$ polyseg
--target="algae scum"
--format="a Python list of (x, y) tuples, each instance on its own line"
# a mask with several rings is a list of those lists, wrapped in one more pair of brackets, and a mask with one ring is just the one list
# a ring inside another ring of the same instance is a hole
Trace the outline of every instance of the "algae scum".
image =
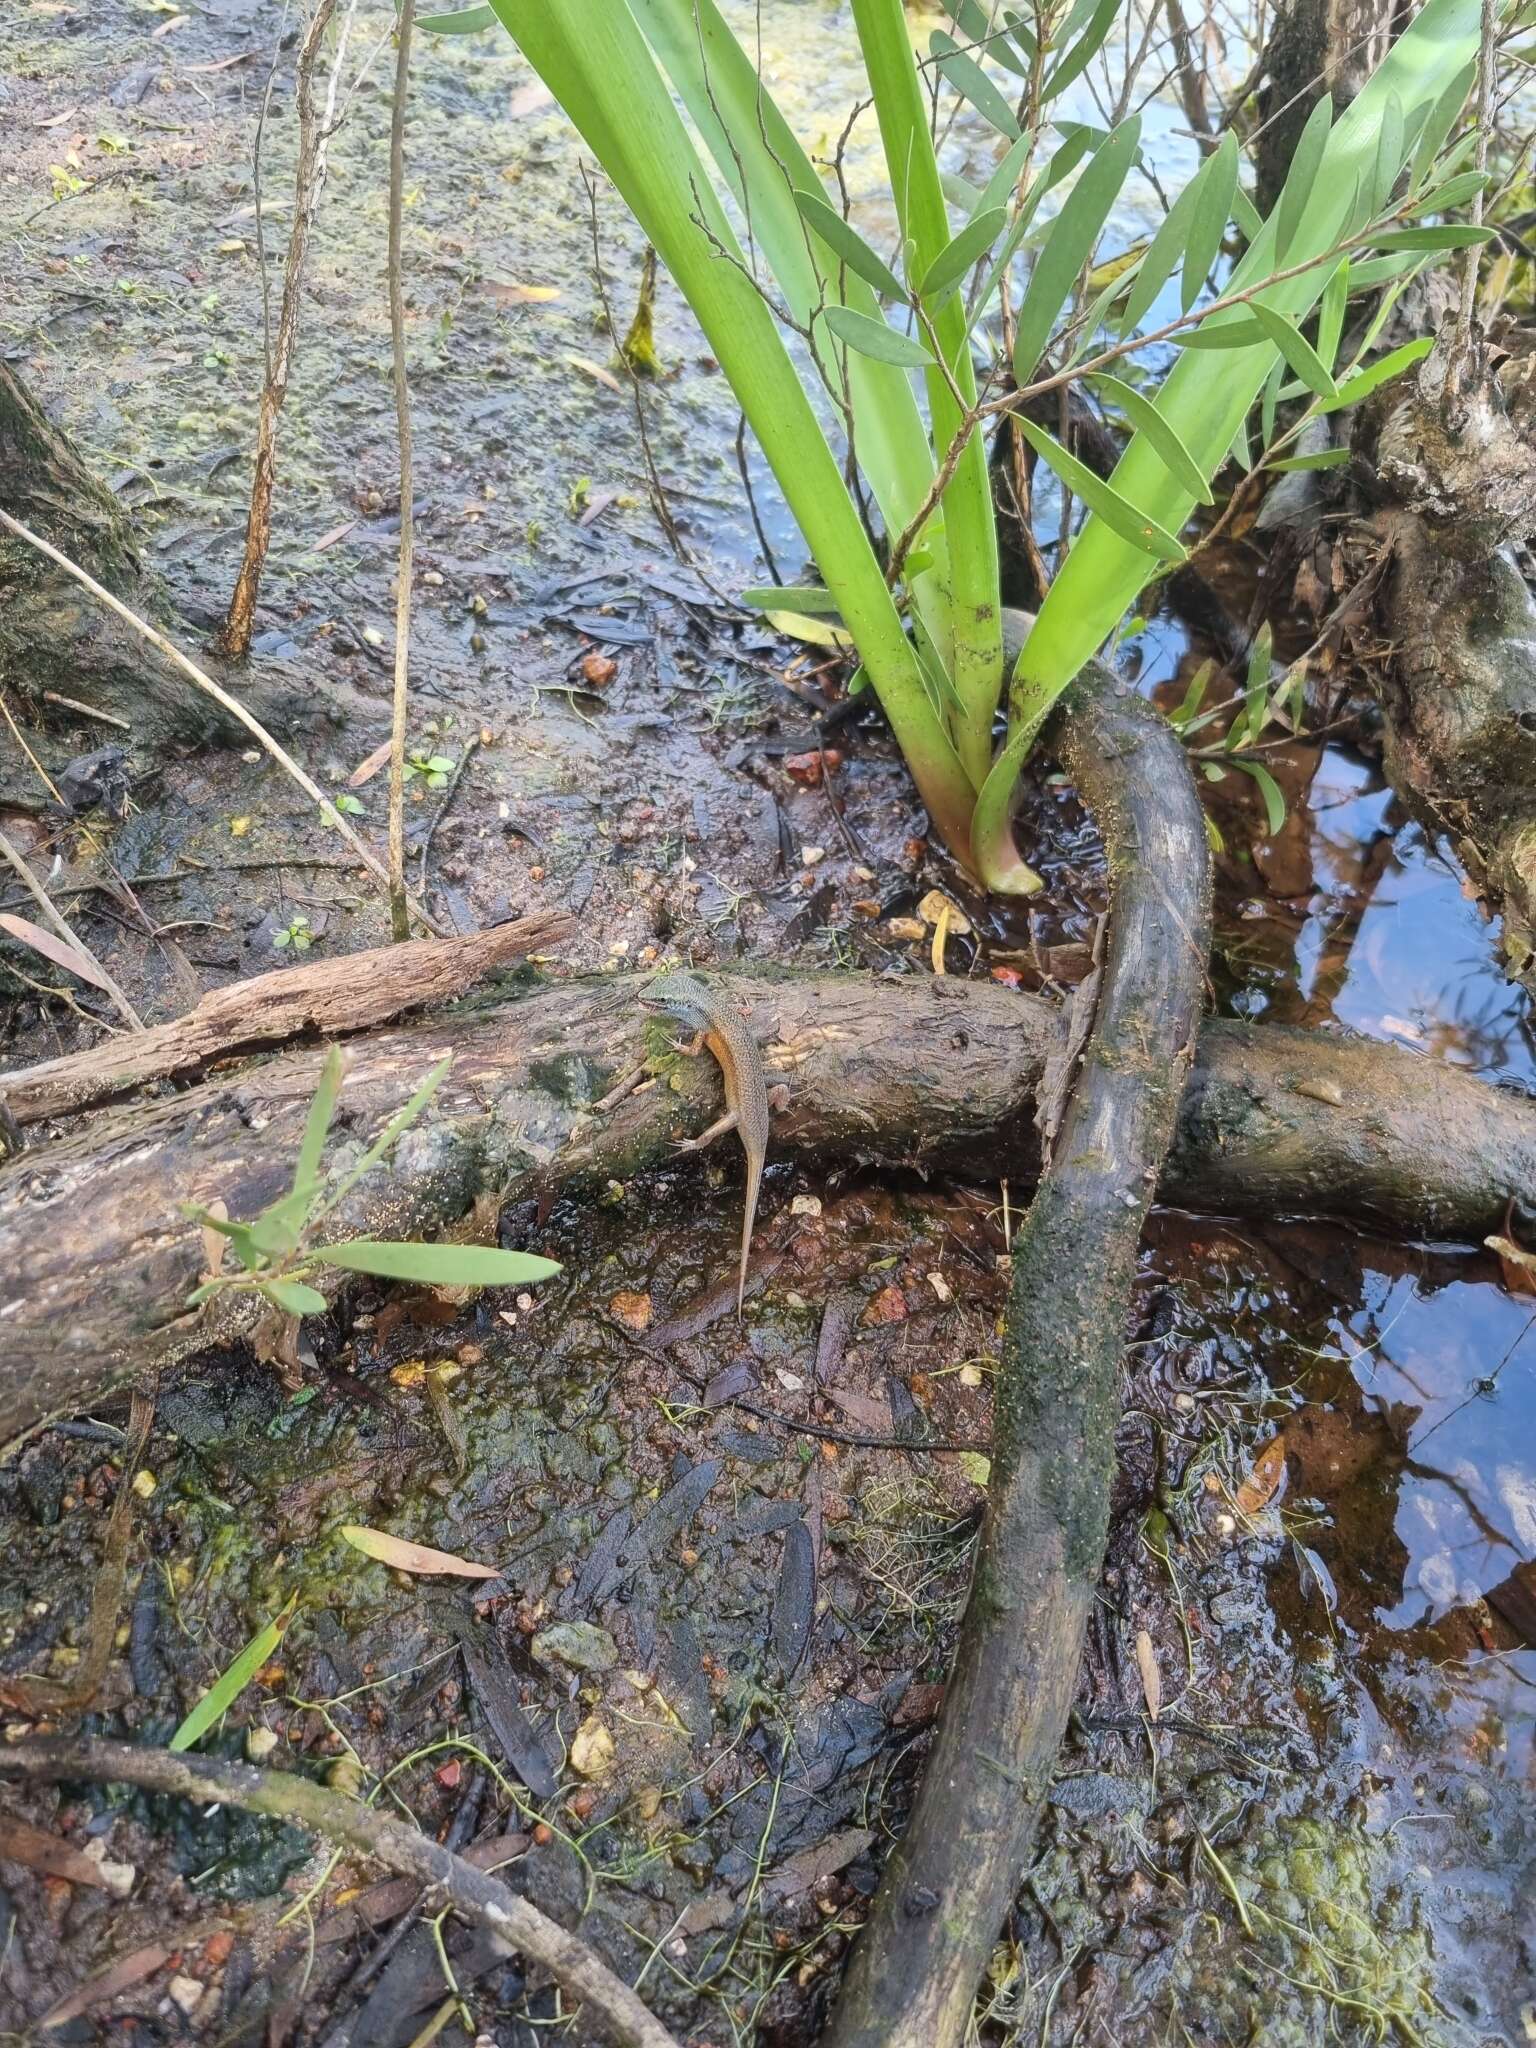
[[(951, 1654), (981, 1501), (982, 1449), (922, 1455), (840, 1437), (988, 1439), (1006, 1239), (1000, 1194), (770, 1173), (762, 1217), (779, 1266), (745, 1316), (684, 1313), (733, 1273), (741, 1181), (730, 1147), (650, 1184), (508, 1219), (512, 1237), (565, 1262), (552, 1286), (460, 1307), (363, 1291), (348, 1322), (309, 1329), (297, 1394), (245, 1357), (213, 1357), (162, 1390), (135, 1511), (128, 1596), (99, 1727), (154, 1741), (295, 1594), (297, 1616), (215, 1742), (398, 1804), (460, 1846), (501, 1841), (510, 1880), (587, 1933), (691, 2043), (810, 2042), (914, 1783)], [(1487, 1252), (1380, 1245), (1333, 1226), (1157, 1217), (1128, 1367), (1111, 1553), (1039, 1858), (999, 1944), (979, 2023), (988, 2043), (1517, 2042), (1531, 2023), (1536, 1667), (1498, 1603), (1536, 1550), (1531, 1316)], [(770, 643), (740, 630), (664, 553), (629, 395), (602, 382), (613, 345), (594, 278), (591, 210), (567, 127), (502, 39), (425, 47), (412, 106), (407, 247), (422, 571), (413, 671), (424, 744), (471, 760), (432, 851), (433, 877), (464, 927), (541, 906), (579, 918), (559, 971), (681, 946), (926, 973), (849, 907), (870, 893), (906, 912), (928, 881), (902, 860), (911, 792), (876, 742), (847, 766), (848, 851), (824, 792), (788, 787), (774, 764), (803, 740)], [(237, 556), (261, 318), (248, 147), (281, 12), (263, 0), (218, 0), (160, 38), (161, 14), (113, 0), (76, 12), (32, 0), (0, 21), (14, 156), (0, 183), (0, 341), (134, 510), (147, 548), (192, 617), (217, 615)], [(70, 1787), (5, 1805), (134, 1871), (128, 1895), (46, 1881), (0, 1852), (0, 2024), (31, 2025), (93, 1972), (157, 1943), (177, 1957), (50, 2033), (53, 2039), (257, 2038), (275, 2007), (296, 2039), (408, 2044), (459, 1987), (442, 2041), (544, 2042), (562, 2019), (553, 1994), (449, 1922), (442, 1928), (286, 1829)], [(1225, 1009), (1388, 1035), (1519, 1085), (1531, 1079), (1529, 1024), (1451, 870), (1393, 815), (1370, 768), (1334, 747), (1294, 769), (1304, 793), (1279, 841), (1227, 816), (1216, 979)], [(381, 262), (387, 109), (377, 66), (335, 139), (283, 446), (262, 632), (379, 706), (378, 727), (334, 734), (314, 765), (340, 780), (382, 736), (396, 508)], [(301, 914), (322, 956), (381, 934), (379, 911), (258, 763), (202, 756), (156, 765), (111, 844), (124, 871), (177, 874), (153, 900), (206, 981), (261, 970)], [(78, 1667), (123, 1436), (115, 1413), (43, 1431), (0, 1469), (0, 1666), (65, 1678)], [(726, 577), (762, 577), (732, 454), (736, 413), (664, 279), (648, 428), (675, 516)], [(761, 8), (767, 63), (802, 134), (832, 148), (853, 92), (847, 11), (812, 0)], [(1053, 792), (1039, 800), (1051, 894), (1010, 957), (1082, 974), (1101, 896), (1092, 835)], [(345, 1543), (358, 1523), (496, 1568), (481, 1585), (406, 1578)], [(616, 325), (629, 319), (642, 245), (599, 183), (598, 250)], [(266, 162), (269, 249), (284, 236), (293, 124), (282, 71)], [(6, 989), (26, 1058), (77, 1027)], [(1157, 620), (1141, 643), (1149, 690), (1174, 678), (1187, 641)], [(857, 219), (879, 238), (885, 202), (857, 145), (850, 160)], [(89, 927), (117, 973), (158, 973), (105, 917)], [(620, 664), (605, 697), (580, 688), (579, 653), (600, 641)], [(765, 489), (768, 536), (793, 575), (799, 548)], [(1244, 1493), (1279, 1443), (1285, 1484)], [(808, 891), (793, 866), (805, 845), (826, 851)], [(1149, 1728), (1145, 1653), (1157, 1669), (1161, 1721)], [(962, 124), (955, 167), (986, 151)]]

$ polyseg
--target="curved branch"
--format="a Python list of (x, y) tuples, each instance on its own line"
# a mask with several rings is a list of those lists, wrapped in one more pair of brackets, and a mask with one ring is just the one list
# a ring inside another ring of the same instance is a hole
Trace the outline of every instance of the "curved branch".
[(1074, 1694), (1086, 1627), (1103, 1559), (1120, 1401), (1120, 1362), (1142, 1228), (1170, 1143), (1196, 1036), (1209, 934), (1209, 873), (1203, 818), (1183, 746), (1164, 719), (1125, 685), (1096, 668), (1072, 695), (1062, 730), (1062, 756), (1099, 825), (1112, 866), (1111, 937), (1099, 1003), (1057, 1143), (1014, 1249), (986, 1523), (941, 1723), (905, 1834), (892, 1851), (827, 2036), (829, 2048), (956, 2048), (967, 2034), (974, 1994), (1027, 1858)]
[(202, 1803), (213, 1801), (290, 1822), (367, 1856), (439, 1893), (462, 1919), (486, 1928), (551, 1975), (622, 2048), (679, 2048), (674, 2036), (657, 2021), (633, 1990), (598, 1959), (589, 1947), (504, 1884), (389, 1813), (381, 1813), (305, 1778), (234, 1762), (93, 1738), (28, 1741), (0, 1749), (0, 1776), (49, 1781), (117, 1782)]

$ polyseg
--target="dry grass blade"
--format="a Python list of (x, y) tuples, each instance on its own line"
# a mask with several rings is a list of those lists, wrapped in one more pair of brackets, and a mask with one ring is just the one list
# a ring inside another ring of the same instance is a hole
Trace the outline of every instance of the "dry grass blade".
[[(0, 507), (0, 526), (50, 559), (162, 654), (170, 663), (239, 722), (315, 803), (362, 863), (387, 889), (389, 878), (385, 868), (321, 788), (241, 702), (186, 656), (172, 641), (120, 601), (83, 568)], [(443, 928), (418, 899), (410, 898), (412, 912), (434, 935), (445, 936)]]
[(7, 914), (0, 922), (7, 931), (45, 957), (103, 990), (132, 1029), (143, 1030), (144, 1024), (121, 987), (60, 915), (20, 852), (4, 834), (0, 832), (0, 854), (19, 877), (42, 912), (55, 937), (24, 920)]

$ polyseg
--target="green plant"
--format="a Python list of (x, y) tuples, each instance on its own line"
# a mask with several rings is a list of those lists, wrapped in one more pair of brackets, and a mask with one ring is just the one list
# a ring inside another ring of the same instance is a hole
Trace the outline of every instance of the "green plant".
[(330, 1048), (310, 1107), (290, 1188), (248, 1222), (234, 1222), (207, 1206), (183, 1203), (182, 1214), (228, 1243), (242, 1270), (224, 1275), (219, 1258), (211, 1257), (212, 1272), (188, 1297), (187, 1307), (197, 1307), (216, 1296), (236, 1292), (256, 1293), (274, 1309), (297, 1316), (325, 1311), (327, 1298), (312, 1284), (319, 1268), (335, 1268), (430, 1285), (524, 1285), (547, 1278), (561, 1270), (557, 1262), (532, 1255), (482, 1246), (357, 1239), (316, 1245), (311, 1235), (421, 1115), (447, 1075), (452, 1060), (443, 1059), (355, 1162), (327, 1176), (322, 1170), (322, 1154), (342, 1085), (342, 1061), (338, 1048)]
[[(1037, 0), (1032, 22), (983, 0), (955, 0), (956, 35), (935, 31), (924, 66), (915, 59), (902, 0), (851, 0), (899, 220), (901, 247), (890, 262), (853, 228), (711, 0), (492, 0), (494, 10), (596, 153), (692, 307), (766, 454), (824, 580), (824, 588), (748, 593), (764, 609), (840, 617), (887, 715), (936, 826), (956, 855), (996, 889), (1019, 892), (1039, 885), (1012, 845), (1011, 810), (1018, 773), (1048, 710), (1153, 575), (1185, 554), (1177, 535), (1234, 445), (1246, 455), (1247, 413), (1287, 368), (1324, 408), (1347, 402), (1375, 370), (1333, 371), (1345, 299), (1488, 231), (1424, 221), (1482, 188), (1445, 150), (1476, 68), (1479, 0), (1429, 0), (1336, 125), (1326, 96), (1306, 128), (1273, 217), (1262, 223), (1241, 188), (1236, 136), (1226, 133), (1135, 261), (1092, 268), (1100, 234), (1139, 155), (1136, 116), (1107, 133), (1064, 122), (1053, 154), (1042, 146), (1057, 98), (1108, 40), (1125, 0)], [(1008, 684), (1008, 739), (994, 759), (993, 727), (1003, 686), (997, 547), (981, 429), (1006, 413), (1089, 515), (1057, 575)], [(1110, 482), (1098, 478), (1018, 410), (1025, 399), (1092, 377), (1135, 429)], [(965, 98), (1007, 144), (986, 189), (961, 192), (941, 174), (933, 140), (943, 95)], [(789, 328), (832, 403), (884, 528), (883, 558), (786, 341)], [(1154, 400), (1110, 372), (1155, 341), (1184, 351)], [(974, 358), (993, 311), (1015, 389), (987, 397)], [(1248, 246), (1217, 297), (1198, 304), (1232, 223)], [(1177, 273), (1182, 312), (1148, 334), (1141, 323)], [(1049, 226), (1036, 220), (1043, 197), (1075, 171), (1077, 180)], [(1028, 285), (1015, 302), (1011, 264), (1026, 242), (1035, 252)], [(485, 25), (484, 9), (431, 21), (442, 32)], [(674, 102), (674, 92), (715, 164), (717, 189)], [(1322, 298), (1315, 341), (1300, 328)], [(922, 372), (926, 419), (911, 378)]]
[(433, 752), (429, 741), (421, 741), (414, 744), (407, 752), (403, 773), (406, 782), (419, 777), (428, 789), (434, 791), (445, 788), (456, 763), (453, 757)]
[(274, 932), (271, 943), (275, 950), (289, 950), (299, 953), (306, 952), (314, 944), (314, 936), (307, 915), (295, 914), (287, 925)]

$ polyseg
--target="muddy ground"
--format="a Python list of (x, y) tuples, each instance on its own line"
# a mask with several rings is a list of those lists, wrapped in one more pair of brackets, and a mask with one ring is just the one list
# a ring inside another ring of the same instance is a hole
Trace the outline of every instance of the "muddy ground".
[[(741, 1178), (726, 1154), (600, 1204), (510, 1219), (517, 1239), (565, 1263), (537, 1296), (457, 1307), (379, 1292), (314, 1332), (297, 1393), (247, 1357), (216, 1357), (162, 1390), (137, 1492), (128, 1606), (96, 1728), (159, 1740), (257, 1629), (297, 1595), (297, 1617), (214, 1741), (391, 1801), (461, 1845), (502, 1839), (512, 1881), (583, 1927), (690, 2043), (809, 2043), (907, 1800), (939, 1700), (976, 1525), (1012, 1207), (1007, 1190), (768, 1177), (764, 1276), (738, 1326), (730, 1296)], [(1341, 1221), (1248, 1226), (1160, 1213), (1146, 1247), (1109, 1563), (1049, 1821), (978, 2015), (987, 2042), (1520, 2041), (1532, 2028), (1536, 1662), (1515, 1596), (1536, 1544), (1531, 1315), (1488, 1252), (1373, 1243)], [(646, 422), (669, 506), (697, 567), (677, 562), (654, 515), (630, 390), (616, 389), (576, 150), (509, 45), (486, 39), (423, 48), (412, 110), (407, 248), (417, 446), (416, 751), (453, 765), (413, 785), (414, 864), (446, 920), (466, 930), (522, 910), (570, 908), (578, 929), (545, 973), (743, 954), (889, 974), (933, 971), (908, 921), (932, 885), (964, 893), (925, 847), (908, 783), (878, 729), (851, 721), (814, 764), (814, 709), (841, 680), (741, 618), (729, 593), (762, 573), (736, 468), (730, 400), (664, 283)], [(167, 6), (26, 0), (0, 20), (0, 346), (121, 494), (186, 617), (205, 629), (220, 615), (237, 562), (262, 323), (249, 150), (281, 17), (265, 0)], [(549, 1990), (350, 1863), (270, 1825), (70, 1787), (0, 1803), (102, 1858), (103, 1884), (41, 1876), (0, 1820), (0, 2027), (59, 2041), (322, 2040), (405, 2048), (454, 1994), (442, 2041), (586, 2039)], [(1292, 815), (1272, 838), (1249, 786), (1209, 791), (1224, 836), (1215, 994), (1225, 1011), (1394, 1037), (1517, 1087), (1536, 1081), (1530, 1021), (1453, 869), (1395, 815), (1369, 746), (1345, 730), (1284, 764)], [(378, 705), (304, 751), (317, 775), (340, 784), (385, 735), (397, 505), (382, 277), (387, 62), (377, 56), (336, 137), (288, 411), (261, 642)], [(89, 884), (100, 855), (58, 821), (6, 735), (4, 826), (68, 893), (84, 932), (150, 1019), (178, 1014), (202, 987), (383, 939), (377, 896), (263, 760), (210, 751), (130, 764), (130, 814), (91, 827), (154, 914), (154, 945)], [(0, 1668), (65, 1677), (76, 1664), (123, 1440), (116, 1411), (38, 1434), (0, 1467)], [(945, 967), (1037, 986), (1081, 977), (1101, 900), (1096, 841), (1068, 791), (1042, 780), (1027, 819), (1048, 892), (1011, 924), (949, 939)], [(0, 961), (0, 1021), (9, 1065), (95, 1041), (100, 1012), (11, 948)], [(827, 120), (848, 43), (841, 9), (783, 0), (765, 18), (804, 124)], [(364, 1561), (337, 1533), (356, 1522), (497, 1565), (497, 1580), (456, 1593)], [(265, 164), (268, 272), (281, 256), (292, 149), (291, 58), (278, 68)], [(634, 306), (641, 247), (599, 182), (598, 249), (616, 320)], [(1192, 653), (1183, 630), (1159, 618), (1128, 652), (1148, 689), (1174, 684)], [(112, 736), (85, 721), (28, 736), (50, 771)], [(943, 1454), (846, 1441), (929, 1435), (977, 1447)], [(763, 519), (790, 575), (794, 548), (767, 492)], [(363, 8), (356, 48), (374, 50), (388, 12)], [(377, 780), (360, 787), (367, 829), (382, 829)]]

